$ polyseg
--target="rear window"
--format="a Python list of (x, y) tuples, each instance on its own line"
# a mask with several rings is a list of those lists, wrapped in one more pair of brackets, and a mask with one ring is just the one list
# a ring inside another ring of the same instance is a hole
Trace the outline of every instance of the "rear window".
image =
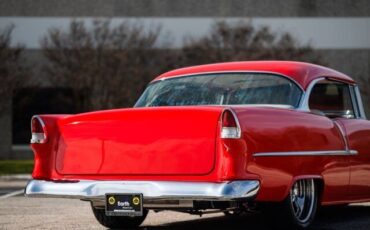
[(150, 84), (138, 101), (135, 106), (138, 107), (161, 106), (174, 106), (197, 105), (232, 105), (263, 104), (286, 105), (297, 107), (303, 91), (292, 81), (287, 78), (278, 75), (261, 73), (226, 73), (224, 74), (214, 74), (198, 75), (183, 77), (178, 77), (160, 80)]

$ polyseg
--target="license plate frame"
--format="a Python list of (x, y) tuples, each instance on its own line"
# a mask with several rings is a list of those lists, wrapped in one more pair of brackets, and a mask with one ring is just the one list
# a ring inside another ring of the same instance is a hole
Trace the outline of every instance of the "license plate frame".
[(139, 193), (134, 194), (132, 193), (129, 194), (125, 193), (109, 193), (105, 194), (105, 214), (108, 216), (142, 216), (143, 214), (143, 195)]

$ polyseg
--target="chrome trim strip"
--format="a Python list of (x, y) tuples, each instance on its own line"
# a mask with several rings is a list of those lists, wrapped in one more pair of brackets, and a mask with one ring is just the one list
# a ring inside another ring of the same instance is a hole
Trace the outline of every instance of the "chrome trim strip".
[(358, 151), (356, 150), (349, 150), (347, 151), (349, 155), (358, 155)]
[(304, 89), (303, 88), (296, 80), (289, 76), (282, 74), (278, 72), (269, 71), (251, 70), (236, 70), (228, 71), (224, 70), (226, 71), (215, 71), (203, 72), (199, 72), (188, 74), (177, 75), (166, 77), (164, 77), (158, 80), (155, 80), (155, 79), (149, 83), (149, 84), (153, 83), (157, 81), (161, 81), (174, 78), (183, 77), (195, 76), (199, 75), (216, 74), (235, 73), (248, 73), (267, 74), (271, 74), (276, 75), (287, 78), (289, 80), (290, 80), (296, 84), (302, 91), (302, 93), (304, 93)]
[(324, 77), (320, 78), (318, 78), (310, 82), (310, 83), (307, 88), (304, 92), (302, 96), (303, 100), (302, 98), (300, 105), (298, 106), (298, 110), (306, 111), (310, 111), (309, 106), (309, 97), (311, 93), (313, 88), (316, 84), (318, 82), (327, 79)]
[(338, 121), (334, 120), (333, 122), (334, 124), (337, 128), (341, 134), (343, 142), (344, 142), (345, 148), (345, 149), (347, 152), (350, 151), (347, 137), (345, 131), (344, 132), (342, 125), (341, 127), (340, 121)]
[(27, 185), (25, 191), (25, 196), (30, 197), (49, 197), (70, 198), (88, 200), (100, 200), (104, 199), (106, 193), (142, 193), (145, 199), (190, 200), (222, 200), (249, 199), (256, 196), (260, 186), (258, 180), (251, 180), (224, 182), (220, 183), (202, 182), (185, 182), (163, 181), (90, 181), (86, 180), (73, 183), (69, 183), (65, 182), (61, 183), (49, 181), (37, 180), (31, 180)]
[(359, 110), (360, 114), (360, 118), (365, 119), (367, 119), (366, 116), (364, 109), (362, 100), (360, 92), (358, 85), (355, 85), (354, 90), (355, 88), (355, 93), (356, 97)]
[(350, 99), (351, 97), (352, 106), (354, 113), (354, 118), (360, 118), (360, 109), (359, 107), (357, 98), (355, 92), (354, 85), (349, 85)]
[(281, 152), (262, 152), (253, 154), (254, 157), (265, 157), (284, 156), (346, 156), (357, 155), (358, 153), (358, 151), (354, 150), (333, 150), (331, 151), (301, 151)]

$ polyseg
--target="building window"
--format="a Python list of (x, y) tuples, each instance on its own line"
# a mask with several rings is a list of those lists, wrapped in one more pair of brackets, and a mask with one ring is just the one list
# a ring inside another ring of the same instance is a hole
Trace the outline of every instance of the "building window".
[(18, 91), (13, 98), (12, 125), (12, 140), (13, 144), (28, 144), (30, 139), (30, 121), (32, 116), (36, 114), (66, 114), (77, 113), (76, 103), (74, 103), (74, 94), (72, 89), (66, 88), (23, 88)]

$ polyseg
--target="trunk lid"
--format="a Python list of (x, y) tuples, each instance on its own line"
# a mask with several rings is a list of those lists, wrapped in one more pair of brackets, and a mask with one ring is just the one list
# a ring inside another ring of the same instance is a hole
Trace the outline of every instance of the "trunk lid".
[(161, 107), (125, 109), (103, 111), (76, 115), (60, 120), (58, 124), (60, 135), (57, 150), (56, 170), (61, 174), (79, 174), (112, 175), (120, 174), (133, 175), (197, 175), (208, 174), (214, 168), (215, 160), (215, 148), (218, 131), (219, 120), (223, 107), (191, 106), (193, 107)]

